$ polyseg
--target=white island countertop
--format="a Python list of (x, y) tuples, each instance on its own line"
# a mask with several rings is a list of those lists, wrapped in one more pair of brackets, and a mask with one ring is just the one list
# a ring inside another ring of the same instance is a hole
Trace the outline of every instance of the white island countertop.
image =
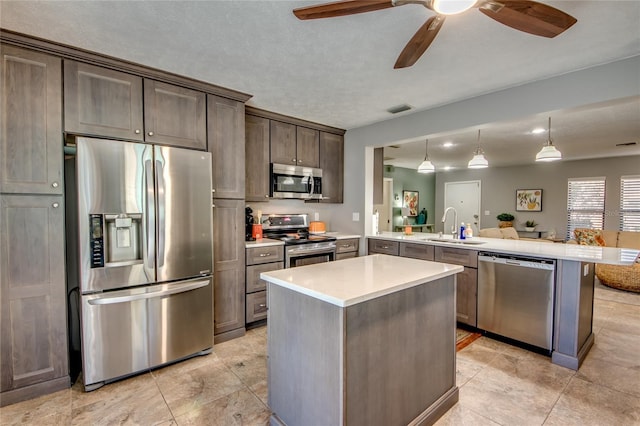
[(336, 261), (261, 273), (260, 278), (269, 282), (341, 307), (346, 307), (455, 274), (465, 270), (462, 266), (377, 254)]
[(616, 265), (632, 265), (640, 254), (640, 250), (608, 247), (589, 246), (574, 244), (567, 244), (521, 240), (474, 237), (470, 240), (473, 244), (463, 244), (452, 239), (450, 235), (443, 236), (444, 239), (450, 239), (450, 242), (436, 241), (430, 241), (428, 239), (439, 238), (439, 234), (417, 233), (407, 236), (400, 232), (384, 232), (374, 236), (366, 236), (370, 238), (428, 244), (438, 246), (454, 247), (463, 249), (529, 256), (544, 258)]

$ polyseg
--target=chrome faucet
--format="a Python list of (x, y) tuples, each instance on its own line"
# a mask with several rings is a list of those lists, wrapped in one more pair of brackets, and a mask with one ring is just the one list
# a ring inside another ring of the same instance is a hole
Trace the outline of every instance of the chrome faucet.
[(456, 226), (458, 221), (457, 212), (455, 208), (453, 207), (447, 207), (444, 212), (442, 219), (442, 223), (444, 224), (446, 220), (447, 214), (450, 210), (453, 210), (454, 214), (454, 223), (452, 227), (452, 231), (453, 239), (458, 239), (459, 237)]

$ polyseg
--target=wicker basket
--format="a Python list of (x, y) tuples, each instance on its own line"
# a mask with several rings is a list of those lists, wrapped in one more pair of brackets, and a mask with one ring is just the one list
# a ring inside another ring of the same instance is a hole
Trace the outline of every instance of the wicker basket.
[(513, 227), (513, 222), (511, 221), (499, 221), (499, 228), (504, 228)]
[(636, 263), (629, 266), (625, 266), (601, 264), (596, 264), (595, 269), (596, 275), (602, 284), (613, 288), (640, 293), (640, 263)]

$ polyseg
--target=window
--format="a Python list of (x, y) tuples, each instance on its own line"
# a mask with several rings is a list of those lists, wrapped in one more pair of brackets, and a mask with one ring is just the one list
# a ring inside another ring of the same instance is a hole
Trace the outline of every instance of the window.
[(620, 230), (625, 231), (640, 231), (640, 175), (634, 176), (622, 176), (620, 184), (621, 191), (620, 194)]
[(568, 217), (567, 228), (567, 239), (573, 238), (573, 231), (577, 228), (603, 229), (605, 209), (605, 177), (595, 177), (593, 178), (572, 178), (568, 180), (568, 187), (567, 210)]

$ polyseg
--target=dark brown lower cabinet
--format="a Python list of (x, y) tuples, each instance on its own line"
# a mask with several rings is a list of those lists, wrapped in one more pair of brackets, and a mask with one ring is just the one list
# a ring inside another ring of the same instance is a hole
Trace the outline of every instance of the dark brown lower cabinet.
[(213, 216), (214, 248), (214, 343), (218, 343), (244, 335), (245, 331), (245, 259), (244, 236), (244, 218), (245, 200), (214, 199)]
[(464, 267), (464, 272), (456, 274), (457, 290), (456, 295), (457, 321), (474, 327), (477, 327), (477, 269), (468, 267)]
[(1, 392), (0, 403), (6, 405), (69, 387), (66, 303), (64, 227), (64, 211), (62, 196), (0, 195), (0, 310), (1, 314), (0, 355), (1, 365), (0, 388)]

